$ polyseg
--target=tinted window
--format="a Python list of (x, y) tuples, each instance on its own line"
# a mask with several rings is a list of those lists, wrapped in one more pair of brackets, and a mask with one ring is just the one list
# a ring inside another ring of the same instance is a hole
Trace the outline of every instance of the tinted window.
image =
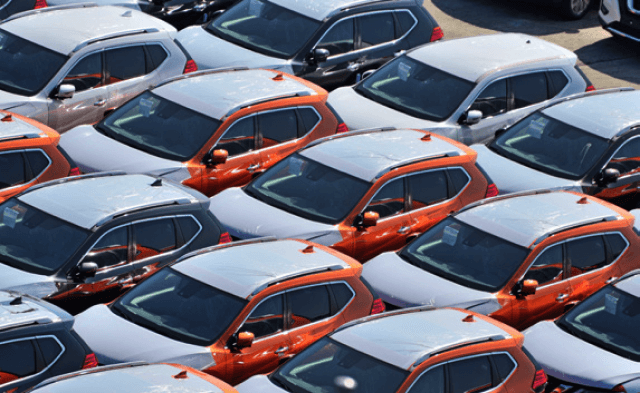
[(612, 260), (614, 260), (624, 251), (627, 246), (627, 243), (621, 234), (609, 234), (604, 236), (607, 242), (611, 253)]
[(87, 90), (93, 88), (102, 86), (102, 57), (101, 53), (94, 53), (80, 60), (69, 72), (62, 81), (61, 84), (70, 84), (75, 86), (76, 92)]
[(25, 340), (10, 343), (0, 344), (0, 384), (9, 382), (16, 379), (31, 375), (36, 373), (36, 358), (34, 346), (31, 340)]
[(83, 262), (95, 262), (99, 268), (113, 266), (122, 263), (127, 262), (128, 258), (128, 226), (124, 226), (113, 230), (105, 234), (83, 259)]
[(145, 54), (142, 46), (130, 46), (132, 47), (127, 47), (110, 50), (105, 52), (108, 80), (109, 84), (131, 79), (145, 74)]
[(409, 391), (411, 393), (445, 393), (445, 383), (444, 366), (438, 366), (434, 368), (421, 375), (414, 384)]
[(491, 367), (488, 357), (483, 356), (479, 357), (475, 357), (459, 361), (453, 362), (449, 364), (449, 371), (450, 393), (480, 392), (492, 386)]
[(38, 177), (45, 169), (49, 164), (49, 160), (47, 156), (41, 151), (27, 151), (26, 153), (30, 166), (31, 170), (32, 178)]
[(346, 284), (342, 283), (338, 283), (336, 284), (331, 284), (330, 287), (336, 301), (337, 311), (343, 308), (352, 298), (354, 296), (352, 291)]
[(542, 284), (562, 279), (562, 273), (564, 269), (563, 262), (563, 255), (562, 244), (558, 244), (547, 249), (537, 257), (534, 263), (525, 275), (524, 279), (530, 279), (535, 280), (540, 284)]
[(251, 313), (238, 332), (253, 332), (256, 339), (257, 338), (276, 333), (283, 330), (284, 322), (283, 301), (284, 295), (276, 295), (265, 300), (256, 307)]
[(292, 322), (289, 327), (290, 329), (302, 326), (325, 318), (330, 316), (330, 304), (329, 295), (327, 289), (324, 285), (320, 285), (296, 290), (288, 292), (288, 295), (291, 308), (291, 314)]
[(341, 54), (354, 50), (354, 19), (352, 18), (340, 21), (328, 30), (325, 36), (321, 40), (316, 47), (320, 49), (327, 49), (331, 55)]
[(58, 356), (62, 352), (62, 348), (60, 346), (57, 341), (52, 338), (38, 338), (37, 341), (38, 345), (43, 356), (46, 364), (47, 365), (51, 364)]
[(534, 73), (532, 74), (522, 75), (511, 78), (511, 88), (515, 101), (515, 108), (520, 108), (544, 101), (548, 98), (546, 77), (544, 73)]
[(568, 79), (562, 71), (551, 71), (546, 74), (548, 75), (550, 84), (549, 89), (549, 98), (553, 98), (555, 96), (564, 89), (564, 88), (568, 83)]
[(310, 108), (299, 108), (298, 112), (302, 120), (304, 128), (304, 134), (298, 135), (300, 137), (304, 136), (314, 128), (320, 119), (316, 111)]
[(0, 154), (0, 189), (6, 188), (24, 183), (25, 181), (25, 165), (22, 154), (18, 152), (14, 153)]
[(259, 125), (263, 140), (263, 147), (269, 147), (285, 141), (296, 139), (298, 131), (297, 118), (296, 112), (293, 108), (288, 110), (282, 110), (261, 114), (258, 117)]
[(498, 374), (499, 378), (499, 382), (504, 381), (514, 369), (515, 369), (516, 365), (512, 359), (508, 355), (504, 354), (499, 354), (495, 355), (492, 355), (492, 359), (496, 367)]
[(255, 149), (254, 126), (254, 116), (250, 116), (242, 119), (233, 124), (224, 134), (220, 139), (216, 145), (216, 149), (223, 149), (227, 151), (230, 157), (242, 154)]
[(183, 237), (184, 243), (188, 243), (196, 234), (200, 230), (200, 226), (198, 224), (193, 218), (189, 217), (180, 217), (177, 219)]
[(380, 218), (387, 217), (404, 212), (405, 199), (404, 184), (404, 179), (400, 178), (391, 181), (387, 183), (379, 189), (365, 210), (366, 211), (373, 211), (378, 213)]
[(591, 236), (571, 241), (566, 243), (568, 258), (571, 264), (571, 274), (572, 276), (602, 267), (608, 264), (602, 236)]
[(172, 218), (164, 219), (154, 220), (133, 224), (135, 244), (134, 255), (134, 260), (139, 260), (161, 254), (176, 249), (176, 241), (175, 228)]
[(391, 41), (395, 39), (393, 14), (389, 11), (384, 13), (379, 13), (363, 16), (358, 18), (360, 30), (361, 47), (365, 48), (371, 46)]
[(450, 190), (449, 197), (450, 198), (454, 196), (458, 193), (470, 182), (470, 178), (467, 173), (463, 170), (459, 168), (452, 169), (448, 169), (449, 176), (455, 190)]
[(628, 141), (623, 145), (620, 148), (615, 154), (606, 167), (610, 168), (618, 169), (622, 175), (636, 170), (640, 167), (640, 138), (635, 138)]
[(151, 72), (161, 64), (168, 56), (165, 50), (159, 45), (147, 45), (146, 48), (148, 52), (151, 59), (151, 64), (147, 68), (147, 73)]
[(410, 189), (412, 200), (412, 209), (417, 209), (440, 202), (448, 198), (448, 184), (446, 172), (442, 170), (438, 170), (410, 176), (409, 179)]
[(494, 82), (485, 88), (476, 99), (474, 103), (471, 105), (470, 110), (480, 110), (484, 117), (493, 116), (500, 113), (506, 112), (507, 108), (507, 79), (503, 79)]
[(416, 22), (410, 13), (402, 11), (403, 12), (396, 12), (396, 16), (399, 22), (400, 28), (396, 29), (400, 32), (397, 35), (398, 38), (406, 33), (413, 27)]

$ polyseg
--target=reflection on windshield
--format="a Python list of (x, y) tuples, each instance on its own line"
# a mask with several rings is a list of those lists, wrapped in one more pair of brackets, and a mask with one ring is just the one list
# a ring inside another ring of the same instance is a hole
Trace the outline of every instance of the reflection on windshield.
[(528, 254), (528, 250), (466, 224), (451, 217), (446, 219), (419, 237), (401, 252), (400, 256), (412, 264), (426, 271), (465, 286), (488, 292), (495, 292), (502, 288), (521, 265)]
[(460, 105), (474, 87), (474, 83), (462, 79), (414, 60), (406, 56), (401, 56), (382, 67), (356, 87), (356, 91), (368, 98), (406, 114), (423, 119), (438, 122), (446, 120)]

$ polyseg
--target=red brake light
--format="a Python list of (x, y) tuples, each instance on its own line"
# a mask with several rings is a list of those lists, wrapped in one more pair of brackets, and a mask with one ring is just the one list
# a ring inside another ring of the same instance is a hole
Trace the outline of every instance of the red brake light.
[(487, 187), (485, 198), (493, 197), (498, 195), (499, 193), (499, 191), (496, 185), (492, 183), (491, 185), (490, 183)]
[(86, 355), (82, 369), (87, 369), (95, 367), (99, 366), (98, 365), (97, 359), (94, 353), (89, 353), (91, 354)]
[(82, 173), (78, 167), (74, 167), (70, 169), (68, 176), (77, 176), (82, 174)]
[(197, 71), (198, 69), (197, 65), (194, 60), (191, 59), (186, 62), (183, 74), (187, 74), (188, 73)]
[(547, 382), (547, 377), (546, 373), (542, 370), (541, 370), (536, 371), (536, 372), (532, 387), (534, 391), (539, 391), (543, 390), (539, 388), (544, 388)]
[(585, 91), (587, 92), (594, 91), (596, 90), (594, 86), (592, 85), (588, 85)]
[(225, 232), (221, 234), (219, 240), (219, 244), (223, 244), (232, 242), (232, 240), (229, 233), (227, 232)]
[(370, 315), (379, 314), (384, 312), (385, 310), (385, 306), (383, 302), (380, 298), (374, 300), (371, 312), (370, 311)]
[(444, 36), (444, 34), (441, 28), (442, 27), (435, 27), (432, 32), (432, 35), (430, 41), (433, 42), (442, 39)]
[(348, 132), (349, 130), (345, 123), (339, 123), (337, 127), (336, 133), (341, 133)]
[(622, 392), (626, 393), (626, 392), (625, 388), (621, 385), (619, 385), (615, 386), (612, 390), (612, 391), (617, 392)]
[(48, 7), (46, 0), (36, 0), (36, 2), (34, 8), (35, 9), (45, 8)]

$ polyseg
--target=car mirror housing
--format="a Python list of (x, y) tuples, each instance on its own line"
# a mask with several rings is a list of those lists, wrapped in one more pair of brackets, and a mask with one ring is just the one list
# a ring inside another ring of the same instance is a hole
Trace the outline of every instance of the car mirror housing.
[(245, 348), (251, 347), (255, 337), (254, 333), (250, 332), (239, 332), (232, 335), (229, 339), (228, 345), (231, 349), (236, 351)]
[(75, 92), (75, 86), (70, 84), (63, 84), (58, 87), (55, 97), (59, 99), (63, 99), (72, 98)]
[(520, 290), (520, 294), (523, 296), (534, 295), (536, 292), (538, 284), (538, 280), (527, 279), (522, 282), (522, 285)]
[(217, 149), (209, 153), (206, 157), (205, 155), (204, 163), (209, 166), (226, 163), (226, 162), (228, 158), (228, 151), (223, 149)]
[(321, 48), (317, 48), (312, 51), (311, 56), (313, 63), (318, 64), (326, 61), (330, 54), (330, 52), (326, 49)]
[(368, 211), (364, 213), (362, 222), (362, 226), (365, 227), (372, 227), (376, 226), (379, 219), (379, 213), (371, 211)]
[(83, 262), (78, 266), (78, 270), (80, 274), (84, 277), (94, 277), (96, 274), (98, 269), (98, 265), (94, 262)]
[(482, 119), (483, 115), (482, 111), (478, 110), (469, 110), (466, 114), (466, 116), (464, 120), (464, 124), (469, 125), (477, 124), (481, 119)]

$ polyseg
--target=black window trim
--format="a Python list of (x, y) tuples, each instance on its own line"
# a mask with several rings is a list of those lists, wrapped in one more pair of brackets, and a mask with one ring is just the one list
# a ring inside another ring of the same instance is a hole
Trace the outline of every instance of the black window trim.
[[(29, 169), (30, 173), (33, 177), (28, 181), (23, 183), (0, 189), (3, 193), (9, 190), (21, 187), (30, 186), (45, 172), (50, 168), (53, 162), (47, 153), (43, 149), (39, 148), (29, 148), (25, 149), (9, 150), (4, 151), (0, 151), (0, 155), (9, 154), (19, 154), (22, 156), (24, 168), (25, 176), (26, 178), (27, 174), (27, 166)], [(32, 172), (30, 163), (28, 160), (26, 153), (28, 152), (32, 152), (37, 151), (42, 153), (46, 157), (48, 161), (48, 165), (40, 172), (37, 175)]]
[(46, 339), (51, 338), (55, 340), (62, 350), (59, 353), (53, 361), (45, 366), (42, 370), (34, 374), (20, 378), (16, 380), (11, 381), (4, 384), (0, 384), (0, 388), (3, 388), (17, 382), (20, 383), (36, 377), (44, 373), (50, 369), (62, 356), (66, 350), (66, 348), (58, 338), (54, 335), (36, 335), (38, 336), (33, 336), (18, 338), (0, 342), (0, 346), (16, 342), (25, 341), (34, 341), (32, 344), (37, 352), (40, 353), (42, 352), (37, 343), (37, 339)]

